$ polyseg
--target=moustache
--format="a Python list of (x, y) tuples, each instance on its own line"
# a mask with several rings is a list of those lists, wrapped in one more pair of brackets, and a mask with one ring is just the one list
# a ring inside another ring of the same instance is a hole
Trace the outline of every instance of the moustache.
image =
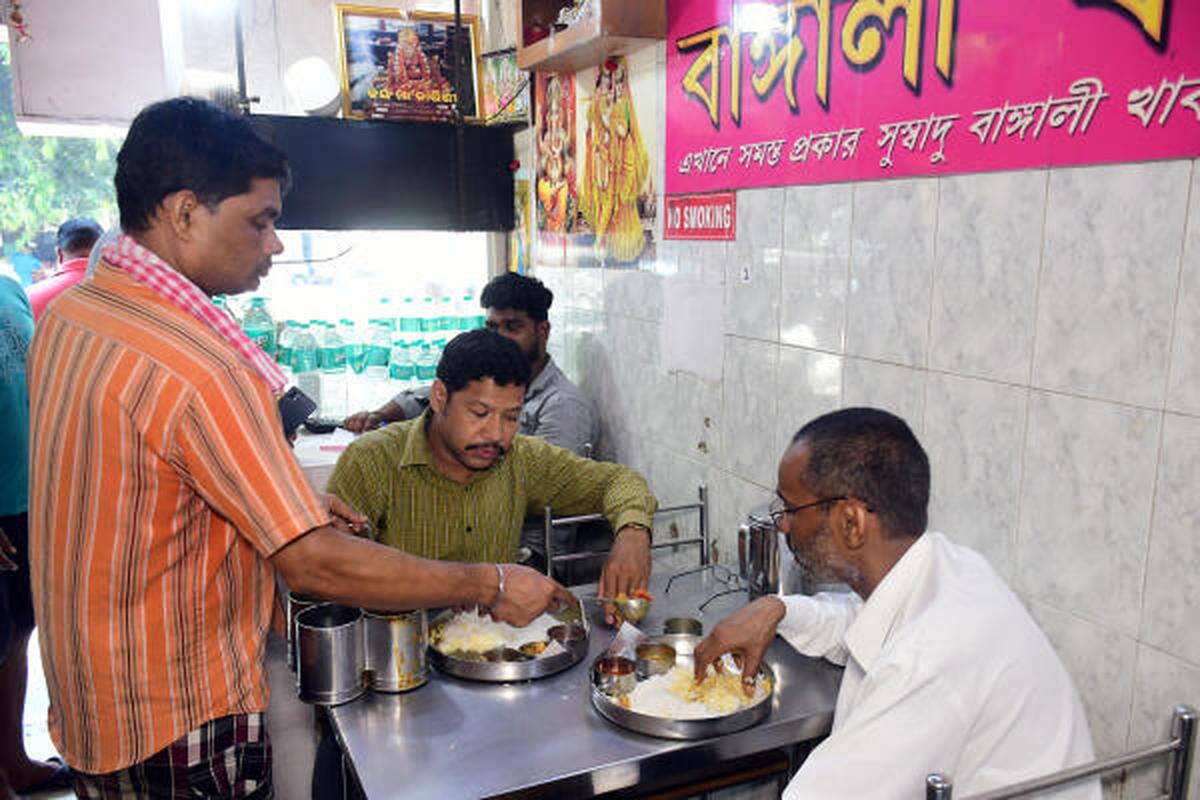
[(498, 454), (503, 455), (507, 452), (507, 448), (498, 442), (483, 442), (481, 443), (476, 443), (465, 446), (465, 450), (469, 451), (487, 448), (492, 448), (497, 450)]

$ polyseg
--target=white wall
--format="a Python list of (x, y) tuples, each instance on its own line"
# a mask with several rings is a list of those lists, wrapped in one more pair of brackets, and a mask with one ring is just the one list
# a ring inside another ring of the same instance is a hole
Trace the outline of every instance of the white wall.
[[(536, 272), (554, 291), (552, 353), (602, 408), (607, 454), (643, 470), (663, 502), (690, 499), (699, 481), (711, 487), (717, 558), (735, 562), (735, 531), (745, 512), (773, 490), (777, 460), (793, 430), (817, 414), (845, 405), (879, 405), (907, 418), (930, 453), (934, 476), (931, 526), (985, 553), (1009, 580), (1053, 640), (1085, 698), (1099, 754), (1165, 737), (1170, 708), (1181, 701), (1200, 706), (1200, 571), (1200, 295), (1200, 170), (1191, 160), (739, 191), (737, 242), (659, 244), (656, 272), (538, 267)], [(666, 298), (690, 286), (719, 293), (721, 338), (713, 380), (666, 368), (660, 344)], [(665, 122), (661, 113), (646, 141), (658, 141), (660, 165)], [(659, 45), (656, 81), (665, 95), (664, 46)], [(1151, 792), (1144, 775), (1126, 798)], [(1192, 792), (1200, 791), (1200, 770), (1193, 771)]]

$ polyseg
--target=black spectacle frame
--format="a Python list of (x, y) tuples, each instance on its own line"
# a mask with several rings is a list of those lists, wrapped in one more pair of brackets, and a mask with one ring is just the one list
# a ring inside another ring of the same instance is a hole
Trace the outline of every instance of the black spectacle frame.
[(779, 528), (784, 517), (793, 515), (808, 508), (849, 499), (849, 496), (836, 496), (834, 497), (822, 498), (808, 503), (796, 506), (784, 506), (781, 497), (773, 500), (768, 512), (775, 527)]

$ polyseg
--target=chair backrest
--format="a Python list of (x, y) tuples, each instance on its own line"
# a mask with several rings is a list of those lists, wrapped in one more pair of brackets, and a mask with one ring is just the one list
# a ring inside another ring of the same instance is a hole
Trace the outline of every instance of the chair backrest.
[[(699, 548), (699, 559), (701, 567), (708, 564), (708, 491), (706, 486), (700, 485), (698, 489), (698, 502), (662, 507), (657, 510), (655, 517), (686, 511), (697, 511), (699, 519), (697, 536), (684, 539), (672, 539), (651, 544), (652, 549), (696, 544)], [(544, 510), (544, 543), (546, 555), (546, 575), (552, 575), (554, 564), (593, 558), (607, 554), (608, 550), (595, 550), (579, 553), (553, 554), (553, 528), (583, 523), (604, 520), (603, 514), (594, 514), (555, 518), (551, 506), (546, 506)]]
[[(1166, 758), (1163, 793), (1164, 800), (1186, 800), (1195, 735), (1196, 713), (1194, 709), (1181, 705), (1173, 709), (1170, 740), (1099, 760), (999, 789), (968, 797), (962, 800), (1006, 800), (1030, 796), (1052, 788), (1098, 776), (1133, 765)], [(925, 778), (926, 800), (952, 800), (952, 784), (949, 777), (941, 773), (932, 773)]]

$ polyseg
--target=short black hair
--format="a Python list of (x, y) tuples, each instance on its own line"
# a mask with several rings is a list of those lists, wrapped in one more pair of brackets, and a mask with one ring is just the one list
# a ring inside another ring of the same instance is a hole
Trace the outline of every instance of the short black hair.
[(540, 280), (509, 272), (493, 278), (486, 284), (481, 294), (480, 303), (483, 308), (500, 310), (513, 309), (526, 312), (533, 321), (537, 322), (546, 321), (548, 311), (553, 301), (553, 293)]
[(249, 191), (252, 180), (257, 178), (278, 179), (284, 192), (291, 179), (285, 155), (256, 134), (246, 118), (229, 112), (209, 102), (195, 98), (181, 97), (155, 103), (143, 109), (134, 120), (117, 157), (115, 184), (122, 229), (130, 233), (145, 231), (159, 206), (168, 195), (184, 189), (193, 191), (203, 204), (212, 208), (227, 198)]
[(95, 220), (85, 217), (75, 217), (67, 220), (61, 224), (57, 230), (56, 239), (56, 247), (66, 253), (84, 250), (90, 250), (103, 233), (103, 229)]
[(436, 375), (445, 385), (449, 395), (462, 389), (470, 382), (490, 378), (499, 386), (518, 385), (527, 387), (531, 378), (531, 365), (518, 346), (511, 340), (489, 329), (484, 328), (465, 332), (458, 335), (447, 344), (438, 363)]
[(889, 536), (918, 536), (925, 531), (930, 490), (930, 467), (927, 455), (908, 425), (898, 417), (879, 408), (845, 408), (807, 422), (793, 437), (793, 443), (803, 441), (809, 454), (806, 473), (801, 476), (805, 484), (819, 497), (851, 496), (863, 500), (879, 517)]

